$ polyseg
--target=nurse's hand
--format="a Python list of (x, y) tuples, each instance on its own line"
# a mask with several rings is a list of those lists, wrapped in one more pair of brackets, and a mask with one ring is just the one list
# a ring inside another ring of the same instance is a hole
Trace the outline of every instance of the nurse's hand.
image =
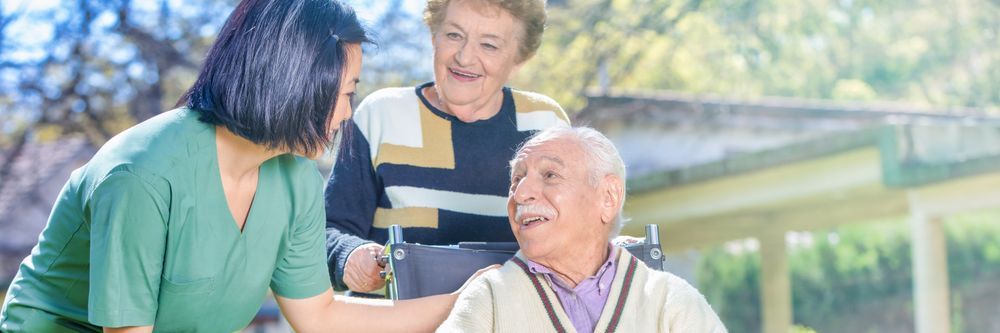
[(612, 244), (623, 247), (627, 245), (641, 243), (645, 241), (645, 237), (641, 238), (621, 235), (616, 237), (612, 240)]
[(383, 287), (385, 283), (384, 279), (380, 277), (380, 273), (384, 268), (378, 264), (378, 259), (382, 254), (384, 250), (383, 246), (375, 243), (371, 243), (360, 246), (351, 252), (345, 265), (344, 281), (350, 290), (357, 292), (369, 292), (377, 290)]
[(457, 296), (463, 292), (469, 285), (479, 277), (490, 270), (501, 268), (501, 264), (496, 264), (483, 268), (479, 270), (474, 274), (457, 290), (449, 294), (457, 299)]

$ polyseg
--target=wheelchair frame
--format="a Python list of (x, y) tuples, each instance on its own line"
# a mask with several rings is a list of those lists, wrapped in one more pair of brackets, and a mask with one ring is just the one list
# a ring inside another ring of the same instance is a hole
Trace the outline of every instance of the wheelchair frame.
[[(516, 243), (490, 242), (472, 242), (441, 246), (404, 243), (402, 227), (393, 224), (389, 229), (389, 236), (381, 261), (386, 265), (386, 271), (383, 276), (386, 280), (385, 294), (388, 299), (408, 299), (451, 292), (459, 288), (475, 271), (492, 264), (502, 264), (514, 256), (518, 248)], [(623, 247), (651, 268), (662, 271), (664, 259), (659, 237), (658, 225), (646, 225), (646, 237), (644, 242), (624, 245)], [(432, 269), (438, 275), (434, 282), (423, 279), (418, 271)], [(412, 275), (419, 277), (399, 279), (399, 275)]]

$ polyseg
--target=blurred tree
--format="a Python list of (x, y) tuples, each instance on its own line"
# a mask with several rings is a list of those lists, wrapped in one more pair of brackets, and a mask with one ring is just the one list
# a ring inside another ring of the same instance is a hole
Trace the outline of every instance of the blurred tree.
[[(584, 106), (584, 93), (594, 88), (667, 89), (745, 97), (767, 95), (860, 100), (895, 100), (927, 105), (975, 107), (995, 111), (1000, 103), (1000, 10), (994, 0), (917, 1), (810, 0), (791, 3), (772, 0), (565, 0), (551, 2), (548, 28), (538, 55), (527, 63), (512, 85), (552, 96), (572, 112)], [(130, 0), (55, 0), (51, 2), (5, 1), (0, 7), (0, 150), (5, 155), (16, 154), (18, 144), (25, 137), (86, 134), (96, 146), (125, 127), (172, 107), (178, 95), (191, 83), (204, 52), (236, 0), (163, 0), (134, 2)], [(349, 0), (378, 35), (379, 47), (366, 51), (361, 95), (385, 86), (407, 86), (432, 79), (430, 35), (421, 21), (422, 1), (391, 0), (378, 2)]]
[[(671, 1), (659, 0), (651, 1), (629, 0), (575, 0), (565, 6), (551, 7), (549, 11), (548, 27), (538, 54), (526, 64), (515, 81), (515, 86), (544, 93), (559, 101), (571, 111), (582, 107), (584, 93), (596, 85), (606, 88), (611, 85), (618, 86), (632, 77), (653, 74), (646, 70), (641, 74), (642, 62), (654, 53), (661, 56), (674, 53), (671, 41), (678, 22), (701, 7), (702, 0)], [(651, 72), (669, 71), (668, 66), (658, 66)]]
[(423, 7), (423, 2), (395, 0), (381, 2), (361, 1), (348, 1), (368, 15), (368, 23), (375, 35), (376, 45), (365, 51), (360, 96), (364, 96), (373, 91), (384, 87), (414, 86), (419, 83), (432, 80), (433, 76), (431, 68), (432, 58), (430, 35), (422, 20), (420, 11)]
[(37, 128), (58, 127), (54, 135), (85, 133), (97, 146), (128, 125), (149, 118), (171, 107), (179, 94), (190, 82), (197, 68), (198, 59), (203, 55), (216, 30), (231, 7), (227, 1), (210, 1), (197, 8), (178, 5), (168, 1), (134, 3), (128, 0), (107, 1), (65, 0), (53, 7), (26, 15), (16, 31), (5, 31), (4, 35), (17, 34), (14, 38), (4, 38), (20, 51), (0, 53), (0, 77), (5, 98), (2, 102), (4, 120), (19, 123), (24, 136), (35, 132)]
[(977, 0), (928, 1), (808, 0), (790, 3), (772, 0), (571, 0), (567, 6), (550, 7), (550, 23), (538, 56), (526, 65), (515, 85), (551, 95), (571, 109), (583, 107), (583, 92), (597, 88), (666, 89), (744, 97), (768, 95), (833, 99), (902, 101), (923, 106), (964, 106), (996, 111), (1000, 102), (1000, 11), (995, 1)]
[(0, 14), (0, 112), (0, 137), (8, 138), (0, 142), (0, 189), (13, 163), (28, 142), (52, 140), (65, 135), (83, 135), (96, 147), (124, 128), (171, 108), (182, 91), (193, 81), (200, 59), (213, 39), (215, 32), (231, 9), (230, 1), (205, 1), (197, 7), (166, 0), (133, 3), (129, 0), (62, 0), (49, 7), (27, 11), (27, 7), (35, 5), (27, 1), (21, 2), (17, 16)]
[[(940, 2), (921, 0), (919, 7), (902, 0), (808, 0), (791, 4), (772, 0), (568, 0), (555, 2), (549, 7), (550, 19), (542, 47), (535, 59), (530, 60), (512, 85), (550, 95), (572, 110), (582, 108), (584, 92), (594, 88), (667, 89), (748, 97), (768, 95), (860, 100), (899, 100), (929, 105), (978, 107), (995, 110), (1000, 101), (1000, 54), (998, 43), (1000, 9), (989, 0), (957, 0)], [(236, 0), (178, 1), (133, 2), (129, 0), (60, 0), (50, 8), (14, 17), (11, 1), (0, 12), (0, 100), (1, 132), (9, 136), (31, 126), (55, 125), (61, 133), (87, 133), (97, 145), (124, 127), (171, 107), (177, 95), (191, 82), (199, 61)], [(396, 0), (376, 2), (349, 0), (376, 31), (379, 47), (366, 52), (363, 93), (386, 86), (405, 86), (432, 79), (430, 37), (420, 18), (423, 2)]]

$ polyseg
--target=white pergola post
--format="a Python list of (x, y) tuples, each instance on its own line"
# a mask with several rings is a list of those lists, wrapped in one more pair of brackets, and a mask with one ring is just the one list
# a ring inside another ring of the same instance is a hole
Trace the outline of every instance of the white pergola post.
[(910, 222), (912, 241), (912, 260), (915, 328), (917, 333), (937, 333), (950, 332), (950, 295), (948, 277), (947, 254), (944, 229), (941, 216), (932, 216), (920, 208), (919, 200), (913, 200), (915, 196), (911, 194), (910, 206)]
[(1000, 208), (1000, 192), (996, 191), (1000, 184), (1000, 171), (978, 176), (966, 177), (907, 191), (912, 241), (913, 291), (915, 326), (917, 333), (940, 332), (948, 332), (950, 328), (950, 297), (946, 241), (943, 223), (943, 218), (955, 214)]
[(762, 275), (761, 283), (762, 323), (763, 333), (785, 333), (791, 328), (792, 322), (791, 287), (784, 230), (767, 231), (759, 237)]

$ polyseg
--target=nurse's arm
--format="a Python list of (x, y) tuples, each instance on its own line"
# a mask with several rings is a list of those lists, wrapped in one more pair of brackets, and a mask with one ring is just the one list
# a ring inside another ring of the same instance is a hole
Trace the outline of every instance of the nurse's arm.
[(450, 294), (437, 295), (408, 300), (395, 300), (367, 299), (338, 296), (334, 297), (331, 287), (319, 295), (302, 299), (292, 299), (276, 295), (277, 302), (283, 313), (295, 331), (300, 333), (329, 332), (432, 332), (447, 318), (458, 297), (472, 282), (487, 271), (501, 267), (493, 264), (476, 272), (456, 291)]
[(457, 293), (431, 296), (410, 300), (395, 300), (365, 299), (340, 296), (334, 297), (332, 289), (327, 289), (323, 294), (303, 299), (293, 299), (276, 296), (277, 301), (283, 313), (295, 331), (300, 333), (323, 332), (432, 332), (446, 319), (457, 297)]
[(110, 328), (106, 327), (102, 329), (104, 333), (151, 333), (153, 330), (153, 326), (135, 326), (131, 327)]

